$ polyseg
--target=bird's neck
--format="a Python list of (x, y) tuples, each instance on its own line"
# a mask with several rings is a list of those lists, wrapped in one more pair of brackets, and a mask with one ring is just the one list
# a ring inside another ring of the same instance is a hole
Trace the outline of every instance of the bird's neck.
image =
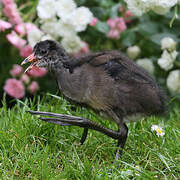
[(52, 62), (54, 63), (49, 64), (49, 69), (54, 72), (58, 72), (63, 71), (67, 68), (64, 67), (64, 63), (70, 60), (72, 58), (70, 56), (66, 55), (65, 54), (62, 58), (62, 56), (58, 57), (55, 61)]

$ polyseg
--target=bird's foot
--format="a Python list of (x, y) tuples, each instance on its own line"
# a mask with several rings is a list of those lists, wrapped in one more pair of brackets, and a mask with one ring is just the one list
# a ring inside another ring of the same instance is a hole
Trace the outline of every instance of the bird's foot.
[(117, 139), (118, 141), (118, 147), (122, 148), (120, 150), (119, 148), (116, 154), (115, 161), (117, 161), (118, 157), (122, 154), (122, 150), (124, 146), (127, 136), (127, 127), (125, 124), (118, 130), (120, 131), (115, 131), (102, 126), (90, 120), (80, 117), (73, 116), (69, 115), (60, 114), (48, 112), (32, 111), (27, 111), (33, 115), (50, 116), (48, 117), (40, 117), (40, 119), (46, 122), (52, 123), (64, 126), (78, 126), (84, 128), (84, 131), (81, 139), (80, 141), (82, 145), (86, 139), (88, 133), (88, 129), (92, 129), (100, 132), (114, 139)]

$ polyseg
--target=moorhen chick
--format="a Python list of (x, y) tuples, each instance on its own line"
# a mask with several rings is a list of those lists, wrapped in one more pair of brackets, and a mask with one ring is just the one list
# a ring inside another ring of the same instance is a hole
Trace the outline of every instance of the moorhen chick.
[(114, 139), (118, 139), (118, 150), (116, 153), (116, 160), (119, 154), (121, 154), (127, 138), (128, 130), (126, 123), (130, 121), (135, 121), (134, 116), (145, 116), (163, 114), (166, 110), (166, 95), (147, 72), (118, 51), (105, 51), (89, 54), (75, 58), (68, 55), (63, 47), (57, 42), (50, 40), (45, 40), (36, 44), (33, 50), (33, 54), (26, 58), (22, 63), (23, 64), (29, 62), (33, 63), (27, 69), (27, 71), (34, 66), (41, 67), (45, 67), (54, 73), (60, 91), (68, 98), (83, 105), (87, 105), (95, 110), (104, 114), (117, 124), (118, 128), (118, 132), (104, 127), (90, 120), (84, 118), (47, 112), (29, 111), (31, 114), (38, 115), (44, 115), (50, 117), (41, 117), (40, 119), (44, 121), (64, 126), (76, 126), (83, 127), (84, 131), (81, 140), (81, 145), (85, 141), (89, 128), (100, 132)]

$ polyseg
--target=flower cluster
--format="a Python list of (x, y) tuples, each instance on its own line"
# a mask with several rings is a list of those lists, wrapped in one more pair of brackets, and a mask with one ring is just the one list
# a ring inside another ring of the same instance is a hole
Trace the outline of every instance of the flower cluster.
[[(178, 53), (176, 50), (176, 43), (173, 39), (169, 37), (166, 37), (161, 40), (161, 48), (163, 51), (162, 55), (161, 56), (157, 61), (157, 63), (163, 70), (168, 71), (175, 67), (176, 62), (176, 58), (178, 54)], [(127, 48), (127, 54), (131, 59), (135, 60), (138, 65), (142, 67), (148, 72), (153, 75), (155, 70), (155, 68), (152, 60), (147, 58), (140, 59), (136, 59), (139, 55), (140, 57), (141, 49), (136, 45)], [(167, 77), (166, 82), (167, 87), (171, 93), (180, 93), (180, 71), (179, 69), (175, 69), (169, 72)]]
[(161, 48), (163, 51), (162, 56), (161, 54), (161, 58), (158, 59), (158, 63), (160, 67), (166, 71), (167, 71), (173, 68), (174, 64), (174, 62), (178, 54), (176, 50), (176, 43), (173, 39), (169, 37), (166, 37), (161, 40)]
[[(19, 50), (21, 57), (25, 57), (29, 56), (32, 52), (32, 46), (28, 43), (27, 38), (28, 34), (33, 31), (40, 31), (37, 26), (31, 23), (24, 23), (19, 13), (16, 5), (14, 1), (15, 0), (0, 0), (2, 4), (4, 18), (8, 18), (8, 22), (3, 20), (0, 20), (0, 32), (4, 31), (11, 28), (11, 32), (6, 35), (7, 40), (15, 47)], [(43, 68), (33, 69), (29, 72), (29, 76), (21, 73), (23, 73), (23, 68), (17, 65), (14, 65), (12, 71), (11, 69), (10, 74), (14, 77), (10, 79), (9, 79), (5, 82), (4, 89), (4, 91), (8, 93), (11, 96), (15, 98), (20, 98), (24, 97), (25, 93), (25, 83), (28, 87), (26, 88), (28, 89), (30, 93), (32, 93), (36, 92), (39, 87), (38, 86), (37, 82), (35, 81), (30, 84), (30, 76), (35, 77), (40, 77), (46, 74), (46, 70)], [(16, 79), (16, 78), (20, 78), (21, 79)]]
[(30, 70), (29, 74), (24, 74), (23, 72), (23, 68), (20, 66), (15, 64), (11, 70), (10, 69), (10, 74), (11, 74), (13, 78), (7, 79), (4, 86), (4, 91), (9, 95), (17, 99), (23, 98), (25, 95), (25, 91), (27, 87), (28, 92), (29, 92), (32, 94), (36, 93), (37, 90), (39, 90), (39, 86), (37, 82), (33, 80), (32, 82), (32, 77), (40, 77), (45, 75), (46, 73), (46, 71), (43, 72), (41, 71), (36, 70), (36, 73), (32, 73)]
[(158, 14), (163, 14), (167, 13), (170, 9), (172, 7), (178, 3), (178, 0), (125, 0), (125, 2), (126, 2), (129, 9), (134, 15), (141, 16), (142, 14), (151, 10)]
[(174, 70), (170, 72), (167, 78), (167, 79), (166, 83), (168, 88), (170, 91), (170, 92), (175, 93), (179, 93), (180, 95), (180, 70), (178, 69), (176, 70)]
[(10, 22), (13, 24), (18, 24), (22, 23), (22, 20), (17, 9), (17, 7), (13, 0), (1, 0), (1, 1), (3, 4), (4, 5), (3, 12), (5, 15), (6, 16), (8, 17)]
[[(158, 64), (163, 70), (167, 71), (171, 70), (174, 66), (178, 52), (176, 50), (176, 43), (173, 39), (169, 37), (166, 37), (161, 40), (161, 48), (163, 51), (161, 58), (158, 59)], [(175, 93), (180, 93), (180, 70), (178, 69), (174, 69), (176, 70), (172, 70), (169, 74), (166, 81), (167, 86), (170, 92)]]
[(32, 52), (32, 48), (28, 45), (26, 40), (19, 36), (25, 35), (24, 34), (33, 26), (29, 23), (24, 23), (20, 16), (15, 3), (14, 0), (1, 0), (2, 4), (4, 5), (3, 7), (3, 11), (4, 15), (8, 18), (9, 22), (5, 22), (7, 21), (0, 20), (0, 31), (4, 31), (10, 28), (14, 27), (14, 28), (6, 37), (9, 42), (14, 46), (19, 49), (21, 57), (23, 55), (25, 58), (30, 53)]
[(151, 74), (154, 74), (154, 68), (155, 70), (154, 65), (151, 59), (145, 58), (141, 59), (139, 59), (135, 62), (140, 66), (143, 67), (145, 70)]
[(112, 19), (111, 17), (107, 22), (107, 23), (111, 29), (110, 30), (107, 35), (107, 37), (112, 38), (119, 39), (120, 37), (120, 33), (124, 31), (125, 29), (126, 31), (127, 26), (126, 28), (126, 24), (123, 18), (119, 17)]
[(40, 0), (37, 7), (37, 12), (40, 19), (41, 26), (40, 27), (41, 31), (34, 30), (29, 33), (28, 36), (28, 41), (33, 47), (35, 43), (41, 40), (50, 39), (58, 40), (59, 38), (63, 39), (61, 41), (62, 46), (68, 51), (66, 52), (73, 54), (78, 52), (85, 47), (86, 43), (81, 40), (77, 33), (85, 30), (86, 29), (88, 24), (89, 24), (93, 26), (97, 23), (97, 19), (92, 17), (94, 16), (93, 15), (89, 9), (85, 7), (77, 7), (75, 2), (72, 0)]
[[(39, 0), (37, 7), (37, 13), (40, 19), (40, 29), (35, 24), (31, 23), (25, 23), (22, 19), (17, 8), (17, 6), (14, 0), (0, 0), (2, 4), (4, 19), (6, 20), (0, 20), (0, 32), (5, 31), (11, 28), (11, 32), (6, 35), (7, 40), (16, 48), (18, 49), (22, 57), (27, 57), (32, 53), (32, 49), (36, 43), (42, 40), (51, 39), (61, 41), (62, 44), (67, 51), (68, 52), (75, 55), (79, 55), (83, 53), (89, 53), (89, 47), (87, 43), (81, 40), (77, 33), (84, 31), (87, 27), (87, 25), (94, 26), (98, 23), (98, 19), (94, 17), (89, 9), (85, 7), (77, 7), (76, 3), (72, 0)], [(30, 83), (30, 77), (36, 78), (44, 76), (46, 74), (46, 70), (43, 68), (38, 68), (34, 67), (28, 74), (22, 74), (23, 71), (21, 67), (15, 64), (10, 72), (13, 77), (5, 82), (4, 89), (9, 95), (15, 98), (22, 98), (25, 94), (25, 86), (27, 86), (27, 90), (31, 93), (33, 93), (38, 90), (38, 85), (36, 81)]]
[(125, 31), (127, 28), (126, 23), (128, 23), (132, 20), (129, 18), (133, 16), (133, 15), (129, 10), (123, 11), (125, 10), (121, 7), (120, 6), (119, 11), (122, 17), (111, 18), (110, 17), (107, 21), (108, 26), (109, 24), (110, 30), (107, 34), (107, 37), (115, 39), (119, 39), (120, 37), (121, 32)]

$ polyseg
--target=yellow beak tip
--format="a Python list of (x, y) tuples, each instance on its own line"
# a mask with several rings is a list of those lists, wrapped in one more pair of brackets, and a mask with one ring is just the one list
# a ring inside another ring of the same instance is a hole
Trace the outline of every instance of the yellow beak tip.
[(22, 65), (26, 64), (25, 63), (24, 60), (21, 64)]

